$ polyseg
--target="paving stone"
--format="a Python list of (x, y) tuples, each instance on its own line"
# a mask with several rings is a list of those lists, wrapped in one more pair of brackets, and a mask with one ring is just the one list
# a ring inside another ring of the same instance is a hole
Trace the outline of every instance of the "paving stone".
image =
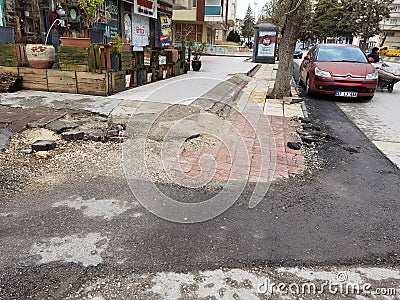
[(297, 104), (296, 105), (292, 104), (294, 105), (284, 105), (284, 116), (289, 118), (296, 117), (301, 117), (303, 116), (303, 112), (301, 106)]
[(126, 139), (126, 137), (125, 137), (111, 136), (113, 137), (109, 137), (109, 141), (112, 142), (123, 143)]
[(105, 132), (90, 132), (88, 135), (89, 140), (99, 142), (105, 142), (107, 141), (107, 137)]
[(119, 129), (115, 129), (113, 130), (109, 130), (106, 132), (106, 136), (109, 137), (118, 137), (119, 135)]
[(57, 121), (50, 122), (50, 123), (46, 125), (46, 128), (53, 131), (57, 133), (61, 133), (67, 130), (73, 129), (78, 127), (79, 125), (75, 123), (67, 121), (61, 120), (55, 120)]
[(36, 122), (30, 122), (26, 124), (26, 128), (44, 128), (47, 124), (48, 123)]
[(290, 96), (292, 97), (283, 97), (283, 100), (285, 104), (293, 104), (302, 102), (303, 100), (302, 98), (298, 97)]
[(28, 123), (46, 124), (50, 122), (58, 119), (65, 115), (65, 112), (56, 111), (58, 112), (50, 111), (46, 111), (34, 109), (23, 109), (8, 107), (0, 106), (0, 127), (6, 127), (10, 129), (14, 132), (21, 132), (26, 129)]
[(38, 140), (34, 142), (31, 147), (32, 147), (32, 151), (46, 151), (54, 149), (56, 146), (56, 142), (52, 140)]
[(7, 148), (9, 144), (10, 140), (14, 135), (14, 133), (10, 130), (6, 128), (0, 128), (0, 151), (1, 151)]
[(76, 140), (80, 140), (84, 138), (84, 136), (85, 136), (83, 131), (74, 130), (72, 131), (63, 132), (61, 136), (63, 140), (69, 141)]

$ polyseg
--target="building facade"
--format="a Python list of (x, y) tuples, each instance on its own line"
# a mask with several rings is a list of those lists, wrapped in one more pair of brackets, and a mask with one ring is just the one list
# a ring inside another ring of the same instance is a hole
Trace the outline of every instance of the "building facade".
[(400, 0), (394, 0), (389, 6), (390, 12), (390, 16), (389, 18), (384, 20), (381, 24), (383, 32), (383, 36), (382, 39), (384, 46), (399, 46), (400, 48)]
[[(31, 42), (35, 38), (43, 40), (53, 23), (52, 29), (56, 29), (58, 35), (62, 37), (89, 37), (91, 30), (98, 29), (104, 32), (105, 37), (104, 42), (108, 43), (114, 40), (117, 34), (132, 45), (136, 51), (148, 46), (165, 48), (172, 44), (172, 0), (106, 0), (98, 8), (96, 19), (89, 24), (88, 19), (78, 0), (48, 0), (40, 1), (38, 5), (32, 5), (28, 1), (16, 0), (0, 0), (0, 10), (1, 26), (13, 27), (18, 42)], [(48, 41), (52, 41), (52, 33)], [(54, 20), (60, 21), (53, 24)], [(57, 38), (53, 43), (57, 43)]]
[(214, 44), (218, 41), (225, 41), (228, 29), (228, 23), (229, 3), (232, 1), (226, 0), (173, 0), (173, 17), (174, 41), (179, 42), (182, 38), (188, 41), (205, 42), (209, 44)]

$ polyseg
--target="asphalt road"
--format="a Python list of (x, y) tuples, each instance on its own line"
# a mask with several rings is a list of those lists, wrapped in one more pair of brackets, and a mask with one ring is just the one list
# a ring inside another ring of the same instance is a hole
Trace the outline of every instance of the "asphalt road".
[[(367, 102), (363, 102), (343, 100), (337, 103), (338, 105), (346, 114), (381, 151), (395, 164), (400, 168), (400, 119), (399, 115), (400, 111), (400, 84), (395, 84), (393, 92), (390, 94), (386, 88), (378, 88), (377, 92), (372, 100)], [(400, 64), (390, 62), (389, 64), (394, 67), (400, 68)]]
[[(254, 209), (248, 209), (248, 201), (253, 187), (248, 186), (237, 202), (227, 211), (211, 221), (195, 224), (177, 224), (160, 219), (145, 210), (134, 198), (123, 176), (114, 176), (93, 178), (84, 174), (75, 174), (72, 167), (68, 178), (57, 185), (27, 194), (22, 192), (0, 204), (0, 287), (3, 299), (48, 298), (57, 299), (71, 297), (81, 288), (80, 298), (90, 296), (90, 290), (81, 289), (90, 282), (112, 277), (123, 277), (139, 281), (138, 274), (153, 272), (212, 270), (222, 267), (241, 268), (252, 266), (304, 266), (321, 265), (332, 266), (353, 264), (358, 265), (399, 265), (400, 222), (399, 217), (400, 172), (347, 117), (332, 100), (306, 99), (306, 105), (314, 124), (321, 127), (322, 138), (317, 144), (313, 165), (304, 175), (273, 183), (262, 202)], [(160, 186), (166, 193), (185, 201), (207, 199), (219, 191), (189, 189), (172, 185)]]
[[(399, 116), (400, 108), (399, 96), (400, 92), (400, 86), (398, 83), (394, 85), (394, 89), (392, 93), (388, 92), (387, 88), (378, 88), (375, 95), (371, 101), (362, 101), (344, 98), (340, 99), (331, 97), (329, 101), (335, 101), (338, 106), (385, 156), (400, 168), (400, 120)], [(294, 79), (298, 82), (299, 66), (302, 60), (296, 58), (294, 68)], [(391, 67), (400, 68), (400, 64), (393, 62), (387, 62)], [(323, 99), (325, 97), (318, 97)]]

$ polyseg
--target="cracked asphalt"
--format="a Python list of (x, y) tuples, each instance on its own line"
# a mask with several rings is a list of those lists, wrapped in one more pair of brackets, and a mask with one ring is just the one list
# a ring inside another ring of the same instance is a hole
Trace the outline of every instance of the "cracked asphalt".
[[(209, 221), (192, 224), (185, 224), (170, 222), (157, 217), (144, 208), (133, 195), (131, 189), (143, 179), (139, 176), (128, 185), (124, 174), (121, 144), (97, 144), (78, 142), (60, 152), (58, 159), (44, 168), (45, 172), (34, 172), (31, 183), (0, 201), (0, 299), (214, 299), (281, 299), (280, 295), (269, 296), (257, 289), (266, 277), (278, 282), (302, 282), (318, 278), (334, 281), (343, 269), (352, 282), (372, 282), (375, 286), (400, 288), (399, 256), (400, 232), (399, 208), (400, 172), (345, 115), (334, 102), (306, 98), (305, 101), (312, 124), (321, 128), (320, 141), (307, 150), (306, 163), (307, 167), (303, 174), (273, 182), (260, 203), (253, 209), (249, 209), (249, 201), (255, 186), (247, 183), (243, 192), (238, 195), (234, 187), (224, 189), (225, 194), (239, 198), (227, 211)], [(202, 202), (221, 192), (218, 187), (190, 188), (158, 182), (157, 187), (172, 198), (189, 203)], [(341, 299), (343, 295), (324, 294), (324, 299)], [(69, 154), (72, 149), (75, 154), (72, 160)], [(316, 299), (312, 294), (303, 299)]]

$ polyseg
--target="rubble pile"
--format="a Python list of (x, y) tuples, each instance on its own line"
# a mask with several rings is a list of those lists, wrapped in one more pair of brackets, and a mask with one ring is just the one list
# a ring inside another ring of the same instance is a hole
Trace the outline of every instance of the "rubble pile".
[(20, 76), (15, 75), (9, 72), (1, 72), (0, 75), (0, 92), (15, 92), (22, 89), (22, 77)]
[(28, 123), (26, 129), (21, 132), (17, 132), (9, 141), (9, 145), (0, 152), (0, 199), (7, 200), (13, 194), (22, 190), (34, 191), (50, 188), (59, 182), (63, 182), (67, 177), (71, 180), (71, 173), (80, 176), (84, 173), (89, 175), (93, 178), (115, 176), (122, 173), (121, 163), (122, 141), (127, 137), (118, 137), (124, 133), (122, 126), (109, 124), (107, 117), (85, 113), (78, 113), (72, 112), (59, 119), (46, 124), (38, 123)]

